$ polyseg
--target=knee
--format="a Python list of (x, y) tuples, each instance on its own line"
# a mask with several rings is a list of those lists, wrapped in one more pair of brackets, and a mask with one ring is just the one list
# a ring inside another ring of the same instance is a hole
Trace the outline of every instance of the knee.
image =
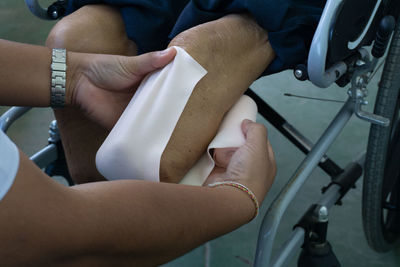
[(46, 41), (45, 43), (47, 47), (54, 48), (63, 48), (70, 47), (72, 43), (70, 40), (70, 36), (73, 35), (73, 31), (71, 25), (68, 24), (71, 24), (62, 20), (61, 20), (54, 26), (47, 37)]
[(85, 44), (86, 34), (89, 34), (90, 25), (84, 25), (86, 24), (83, 17), (85, 12), (80, 10), (70, 15), (65, 17), (56, 23), (56, 24), (51, 30), (47, 38), (45, 43), (47, 47), (54, 48), (65, 48), (78, 52), (87, 52), (85, 48)]
[(65, 17), (56, 24), (50, 32), (46, 41), (46, 46), (54, 48), (65, 48), (77, 52), (99, 53), (110, 54), (116, 54), (132, 56), (137, 54), (137, 49), (136, 44), (127, 37), (124, 24), (119, 10), (109, 6), (103, 5), (89, 5), (83, 7), (71, 14)]
[[(221, 37), (218, 32), (219, 24), (214, 22), (211, 22), (199, 25), (182, 32), (173, 38), (169, 44), (169, 46), (177, 46), (183, 48), (187, 52), (198, 62), (204, 67), (208, 70), (207, 66), (209, 62), (211, 62), (213, 54), (218, 57), (220, 56), (219, 50), (221, 45), (223, 45), (221, 42)], [(214, 64), (221, 61), (214, 58)]]
[(244, 14), (229, 14), (219, 19), (198, 25), (180, 33), (170, 43), (174, 45), (192, 47), (198, 49), (220, 49), (220, 47), (230, 46), (245, 47), (252, 45), (265, 45), (268, 41), (268, 33), (261, 27), (257, 23), (251, 16)]
[(261, 27), (256, 22), (251, 16), (243, 14), (231, 14), (217, 20), (198, 25), (179, 34), (170, 42), (170, 46), (175, 45), (183, 48), (202, 65), (207, 69), (218, 69), (223, 68), (237, 62), (262, 63), (263, 67), (270, 62), (273, 56), (273, 52), (268, 40), (268, 33)]

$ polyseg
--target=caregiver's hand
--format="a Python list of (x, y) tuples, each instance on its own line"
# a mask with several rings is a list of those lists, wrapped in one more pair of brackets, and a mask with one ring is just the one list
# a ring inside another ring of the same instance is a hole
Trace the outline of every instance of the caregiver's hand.
[(242, 123), (242, 130), (246, 138), (246, 142), (243, 146), (236, 148), (214, 149), (214, 158), (216, 163), (216, 167), (208, 178), (204, 185), (211, 184), (216, 182), (231, 181), (236, 181), (248, 187), (256, 196), (260, 204), (263, 200), (266, 194), (270, 188), (276, 174), (276, 164), (273, 151), (267, 136), (267, 130), (264, 125), (253, 122), (245, 119)]
[(149, 73), (168, 64), (176, 56), (176, 51), (173, 47), (166, 50), (158, 52), (153, 52), (133, 57), (93, 54), (88, 54), (68, 52), (68, 60), (69, 64), (67, 74), (69, 73), (70, 79), (69, 85), (66, 91), (67, 95), (67, 103), (77, 106), (84, 111), (86, 115), (107, 129), (111, 129), (116, 122), (130, 100), (143, 78)]

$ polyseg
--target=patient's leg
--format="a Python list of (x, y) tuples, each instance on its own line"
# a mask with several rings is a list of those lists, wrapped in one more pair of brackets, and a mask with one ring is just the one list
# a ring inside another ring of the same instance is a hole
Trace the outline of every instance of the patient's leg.
[[(122, 20), (118, 10), (106, 6), (94, 5), (83, 7), (74, 13), (62, 19), (52, 30), (46, 42), (47, 46), (54, 48), (63, 47), (71, 51), (82, 52), (132, 55), (136, 55), (136, 45), (127, 38)], [(81, 183), (104, 179), (97, 171), (95, 165), (95, 153), (109, 132), (86, 118), (80, 111), (73, 108), (66, 108), (54, 111), (61, 134), (69, 169), (72, 177), (77, 183)]]
[(160, 174), (161, 180), (175, 182), (179, 181), (205, 150), (215, 134), (224, 115), (246, 90), (252, 82), (256, 80), (274, 58), (274, 53), (268, 41), (267, 33), (249, 17), (244, 15), (230, 15), (220, 19), (194, 27), (178, 35), (170, 44), (182, 47), (209, 72), (196, 86), (179, 120), (165, 151), (162, 156)]

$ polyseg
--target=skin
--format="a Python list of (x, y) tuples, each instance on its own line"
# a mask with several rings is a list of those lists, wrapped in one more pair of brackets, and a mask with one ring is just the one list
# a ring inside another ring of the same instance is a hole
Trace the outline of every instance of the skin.
[[(6, 266), (155, 266), (179, 256), (207, 241), (232, 230), (249, 221), (254, 213), (254, 205), (248, 195), (237, 189), (226, 186), (213, 188), (138, 181), (93, 182), (103, 179), (95, 169), (94, 154), (130, 99), (136, 87), (145, 74), (168, 63), (174, 56), (174, 49), (163, 55), (154, 54), (141, 59), (68, 52), (67, 93), (67, 108), (55, 111), (61, 132), (71, 174), (77, 182), (92, 182), (68, 188), (54, 182), (41, 171), (20, 151), (20, 165), (16, 179), (11, 189), (0, 203), (0, 216), (8, 219), (0, 221), (1, 232), (0, 257)], [(197, 158), (214, 134), (224, 114), (273, 59), (274, 54), (268, 43), (267, 34), (250, 17), (231, 15), (219, 20), (198, 26), (180, 34), (170, 44), (182, 47), (210, 72), (196, 87), (181, 117), (162, 158), (160, 173), (163, 181), (177, 182)], [(87, 6), (60, 21), (50, 34), (46, 44), (51, 47), (66, 47), (69, 51), (129, 55), (136, 55), (136, 45), (126, 38), (121, 18), (116, 10), (103, 6)], [(8, 51), (0, 55), (0, 64), (7, 67), (0, 70), (1, 105), (49, 106), (50, 50), (42, 47), (26, 46), (0, 41), (0, 51)], [(276, 172), (274, 157), (264, 126), (246, 120), (241, 126), (247, 142), (235, 151), (214, 150), (218, 165), (204, 184), (228, 180), (238, 181), (252, 190), (261, 203), (270, 187)], [(197, 141), (190, 137), (196, 136), (200, 129), (201, 135)], [(26, 72), (13, 71), (23, 68)]]
[[(197, 84), (182, 114), (162, 155), (160, 165), (160, 181), (175, 183), (180, 181), (187, 172), (200, 157), (214, 136), (224, 115), (239, 98), (253, 81), (257, 79), (273, 59), (275, 55), (268, 41), (268, 35), (251, 17), (244, 15), (229, 15), (218, 20), (199, 25), (180, 34), (171, 41), (170, 46), (175, 45), (183, 48), (208, 71), (207, 75)], [(80, 51), (96, 53), (103, 52), (114, 54), (126, 54), (135, 53), (135, 44), (127, 39), (119, 12), (110, 7), (95, 5), (85, 6), (62, 20), (52, 29), (46, 44), (51, 47), (65, 47), (71, 51)], [(65, 109), (61, 111), (55, 111), (62, 137), (70, 173), (77, 183), (87, 182), (86, 177), (95, 177), (99, 180), (105, 179), (96, 171), (94, 163), (95, 154), (108, 133), (108, 129), (103, 129), (94, 123), (88, 121), (78, 112)]]
[(208, 71), (207, 75), (197, 84), (178, 122), (161, 158), (160, 179), (170, 182), (178, 182), (201, 156), (216, 133), (224, 115), (230, 108), (267, 67), (274, 57), (273, 51), (268, 42), (267, 34), (251, 17), (240, 15), (229, 15), (218, 20), (197, 26), (180, 34), (172, 40), (170, 44), (182, 47)]
[[(179, 256), (207, 241), (233, 230), (249, 221), (254, 213), (255, 207), (248, 195), (235, 188), (227, 186), (212, 188), (129, 180), (106, 182), (96, 182), (69, 187), (57, 183), (45, 174), (20, 151), (20, 162), (18, 172), (12, 187), (0, 202), (0, 218), (7, 218), (0, 221), (0, 258), (3, 265), (10, 266), (153, 266), (161, 264)], [(119, 99), (121, 94), (129, 94), (145, 74), (168, 63), (175, 55), (174, 49), (163, 53), (155, 53), (134, 57), (68, 53), (69, 73), (67, 105), (72, 109), (78, 109), (105, 129), (114, 123), (115, 118), (108, 115), (121, 103), (104, 99)], [(8, 67), (0, 69), (0, 105), (12, 105), (49, 106), (50, 52), (48, 48), (21, 44), (0, 40), (0, 64)], [(274, 156), (267, 138), (267, 131), (263, 125), (246, 120), (241, 124), (246, 143), (228, 156), (229, 160), (220, 163), (207, 180), (206, 184), (226, 180), (235, 180), (250, 188), (261, 203), (270, 187), (276, 172)], [(216, 149), (216, 158), (227, 158)], [(25, 72), (14, 71), (24, 68)]]
[[(83, 7), (71, 15), (64, 18), (54, 26), (46, 41), (46, 46), (53, 48), (66, 48), (70, 51), (92, 53), (101, 53), (133, 56), (137, 54), (136, 44), (128, 39), (126, 35), (122, 19), (118, 10), (104, 6), (96, 5)], [(95, 181), (104, 181), (105, 179), (97, 170), (95, 164), (95, 155), (98, 149), (108, 134), (110, 128), (105, 128), (87, 117), (79, 110), (71, 108), (66, 108), (62, 110), (55, 110), (54, 113), (58, 123), (58, 127), (61, 135), (69, 171), (75, 183), (83, 183)], [(118, 110), (125, 107), (127, 103), (123, 105)], [(126, 99), (130, 100), (131, 96)]]

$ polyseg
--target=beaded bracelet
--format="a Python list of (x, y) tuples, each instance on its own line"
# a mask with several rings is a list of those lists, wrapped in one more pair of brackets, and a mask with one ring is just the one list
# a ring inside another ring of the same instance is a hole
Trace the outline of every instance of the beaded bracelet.
[(257, 216), (259, 212), (259, 203), (254, 193), (247, 187), (240, 183), (233, 181), (225, 181), (221, 182), (216, 182), (208, 185), (208, 187), (228, 186), (230, 186), (238, 189), (244, 192), (248, 195), (249, 195), (255, 206), (255, 212), (253, 216), (250, 221), (257, 217)]

